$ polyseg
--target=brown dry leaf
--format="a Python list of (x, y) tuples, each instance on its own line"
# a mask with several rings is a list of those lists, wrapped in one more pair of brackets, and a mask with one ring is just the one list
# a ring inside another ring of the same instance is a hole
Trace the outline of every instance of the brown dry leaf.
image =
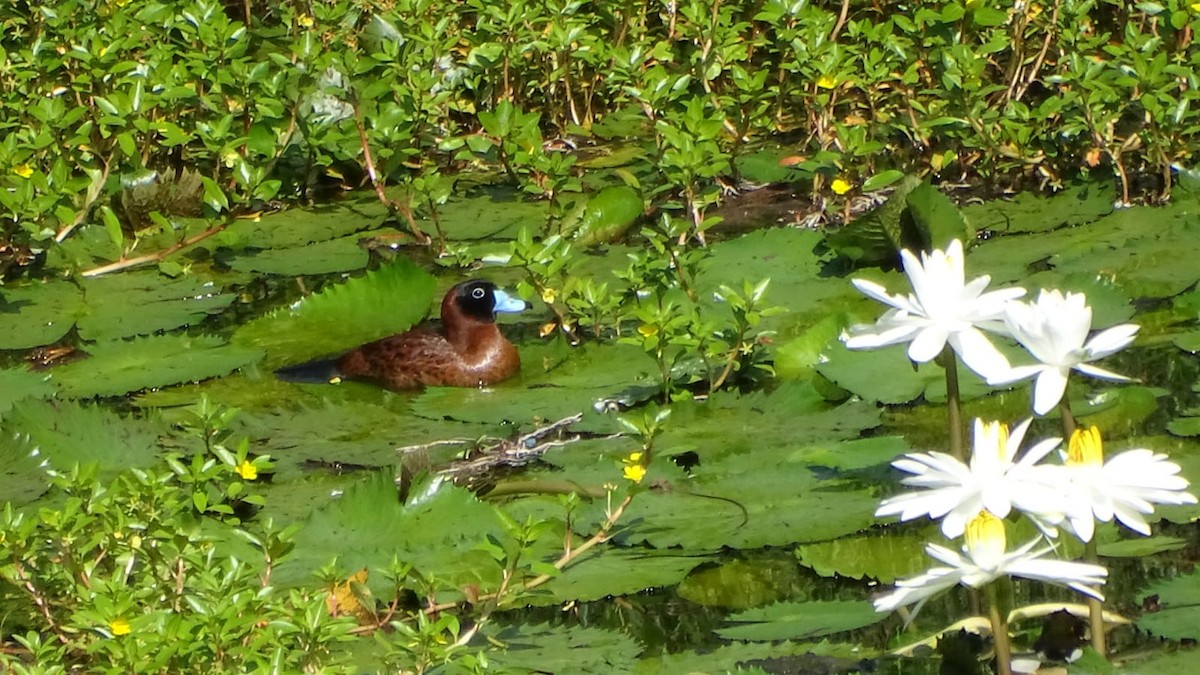
[(1085, 157), (1085, 161), (1088, 166), (1093, 168), (1099, 165), (1102, 155), (1100, 148), (1093, 148), (1086, 153)]
[(364, 601), (369, 600), (371, 594), (365, 585), (368, 578), (369, 573), (367, 568), (363, 568), (344, 581), (336, 583), (330, 588), (326, 603), (330, 615), (335, 617), (346, 615), (354, 616), (361, 626), (375, 623), (375, 617), (373, 609), (364, 605)]

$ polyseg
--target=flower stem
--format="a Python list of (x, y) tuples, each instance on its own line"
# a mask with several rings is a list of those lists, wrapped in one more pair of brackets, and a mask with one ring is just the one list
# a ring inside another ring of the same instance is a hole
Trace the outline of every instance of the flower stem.
[(938, 361), (945, 371), (947, 395), (947, 410), (951, 453), (955, 458), (965, 462), (966, 460), (958, 378), (957, 363), (954, 351), (947, 345), (944, 349)]
[[(1106, 637), (1102, 601), (1088, 596), (1087, 601), (1092, 648), (1103, 657), (1106, 653)], [(1059, 405), (1065, 443), (1069, 444), (1077, 425), (1075, 418), (1071, 410), (1068, 398), (1065, 391)], [(1099, 558), (1096, 540), (1094, 535), (1085, 545), (1084, 558), (1086, 562), (1098, 564)]]
[(1063, 438), (1064, 446), (1068, 443), (1077, 426), (1075, 418), (1071, 410), (1066, 391), (1058, 404), (1064, 436)]
[[(1106, 643), (1105, 624), (1103, 616), (1103, 605), (1101, 601), (1092, 597), (1087, 597), (1087, 603), (1089, 610), (1089, 620), (1092, 646), (1095, 651), (1102, 656), (1106, 656)], [(1084, 557), (1087, 562), (1097, 564), (1099, 559), (1095, 535), (1086, 543)]]
[(1011, 675), (1011, 648), (1009, 640), (1007, 619), (1001, 612), (996, 583), (987, 584), (986, 590), (988, 605), (988, 612), (993, 634), (997, 671), (997, 675)]

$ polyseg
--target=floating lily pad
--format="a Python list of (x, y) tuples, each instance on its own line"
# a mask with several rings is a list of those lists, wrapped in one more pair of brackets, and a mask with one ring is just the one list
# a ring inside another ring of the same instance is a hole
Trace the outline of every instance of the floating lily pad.
[(1156, 596), (1160, 611), (1145, 613), (1135, 621), (1139, 628), (1159, 637), (1176, 640), (1193, 639), (1200, 638), (1200, 572), (1193, 571), (1191, 574), (1181, 575), (1155, 583), (1139, 595), (1139, 603), (1149, 596)]
[(383, 575), (395, 558), (411, 563), (422, 572), (435, 575), (451, 587), (482, 583), (499, 583), (500, 571), (488, 554), (477, 547), (491, 537), (502, 537), (500, 519), (492, 507), (481, 502), (469, 491), (445, 484), (431, 496), (416, 504), (405, 504), (401, 502), (391, 469), (366, 476), (340, 498), (312, 514), (296, 538), (296, 553), (279, 566), (276, 578), (279, 584), (307, 579), (336, 556), (343, 570), (371, 569), (369, 585), (376, 594), (383, 595), (393, 591)]
[(222, 339), (208, 336), (165, 335), (99, 343), (88, 347), (89, 357), (51, 370), (52, 381), (57, 383), (64, 396), (79, 398), (119, 395), (148, 388), (201, 380), (226, 374), (262, 357), (261, 350), (227, 344)]
[(4, 494), (4, 500), (14, 505), (21, 505), (31, 502), (46, 492), (49, 486), (49, 478), (43, 465), (44, 460), (34, 441), (24, 434), (9, 433), (6, 424), (0, 427), (5, 432), (0, 434), (0, 494)]
[(706, 607), (718, 607), (737, 610), (760, 606), (793, 597), (799, 593), (811, 590), (812, 582), (802, 576), (794, 560), (789, 557), (780, 557), (777, 551), (773, 554), (755, 555), (748, 560), (738, 559), (722, 564), (699, 569), (688, 575), (678, 587), (677, 592), (680, 597)]
[(155, 418), (124, 417), (99, 406), (87, 406), (71, 401), (26, 401), (16, 404), (3, 423), (7, 432), (26, 436), (39, 451), (39, 458), (47, 462), (47, 467), (64, 473), (77, 464), (96, 464), (102, 472), (110, 474), (132, 467), (145, 467), (154, 463), (159, 455), (158, 438), (168, 429)]
[(1098, 552), (1100, 556), (1111, 558), (1141, 558), (1151, 556), (1161, 552), (1179, 550), (1186, 547), (1188, 541), (1175, 537), (1159, 536), (1124, 539), (1098, 544)]
[(294, 304), (243, 325), (233, 336), (233, 343), (267, 350), (265, 365), (270, 368), (340, 353), (367, 342), (406, 330), (425, 316), (430, 306), (434, 285), (433, 277), (409, 261), (402, 259), (339, 285), (329, 287)]
[(677, 653), (666, 653), (640, 660), (634, 672), (640, 675), (654, 675), (668, 673), (764, 672), (746, 670), (758, 666), (779, 664), (773, 672), (777, 672), (779, 667), (786, 668), (781, 672), (796, 672), (797, 667), (816, 673), (840, 673), (869, 672), (876, 667), (865, 660), (873, 655), (860, 644), (812, 643), (783, 642), (737, 642), (707, 651), (690, 650)]
[[(825, 352), (826, 362), (816, 367), (819, 373), (839, 386), (865, 399), (888, 404), (908, 403), (922, 396), (929, 400), (945, 399), (945, 370), (934, 362), (915, 365), (907, 357), (907, 343), (870, 350), (849, 350), (840, 342), (831, 345)], [(994, 389), (959, 362), (958, 377), (961, 400), (967, 400), (988, 394)]]
[[(482, 194), (453, 199), (439, 208), (441, 226), (447, 237), (457, 241), (487, 239), (514, 239), (523, 226), (533, 231), (539, 231), (547, 221), (548, 211), (548, 202), (523, 200), (521, 194), (512, 189), (489, 189)], [(419, 225), (427, 232), (434, 232), (434, 223), (423, 219)]]
[(718, 630), (718, 634), (727, 639), (766, 641), (785, 639), (808, 639), (856, 629), (882, 621), (886, 616), (875, 611), (871, 603), (864, 601), (813, 601), (809, 602), (786, 602), (736, 613), (727, 618), (730, 622), (744, 624)]
[(57, 389), (49, 380), (49, 374), (30, 371), (23, 368), (0, 369), (0, 419), (11, 409), (14, 402), (29, 398), (47, 398), (54, 395)]
[(353, 271), (366, 267), (370, 258), (368, 251), (360, 245), (358, 235), (314, 243), (298, 247), (247, 251), (229, 257), (219, 258), (234, 270), (246, 272), (256, 272), (290, 276), (324, 274)]
[(1111, 213), (1116, 196), (1115, 185), (1110, 181), (1092, 183), (1084, 183), (1072, 186), (1053, 196), (1044, 196), (1032, 191), (1020, 193), (1011, 199), (998, 199), (963, 207), (962, 212), (975, 228), (1002, 234), (1016, 234), (1048, 231), (1065, 227), (1085, 225)]
[(223, 293), (211, 283), (191, 277), (170, 278), (156, 272), (138, 271), (86, 279), (83, 283), (85, 305), (78, 320), (78, 330), (82, 338), (95, 341), (142, 335), (196, 323), (222, 310), (234, 301), (236, 295)]
[[(398, 461), (396, 448), (442, 440), (462, 439), (466, 442), (499, 431), (491, 428), (406, 415), (393, 408), (361, 402), (346, 401), (335, 404), (325, 400), (322, 404), (254, 413), (244, 413), (238, 418), (239, 434), (245, 434), (252, 440), (255, 452), (276, 458), (277, 479), (294, 476), (303, 466), (312, 465), (363, 465), (373, 468), (390, 467)], [(437, 455), (422, 457), (436, 467)], [(445, 452), (456, 453), (458, 449), (447, 445)]]
[(576, 626), (547, 626), (514, 626), (498, 630), (485, 630), (491, 639), (505, 645), (505, 650), (489, 653), (489, 660), (501, 670), (517, 670), (530, 672), (595, 674), (626, 673), (632, 669), (636, 656), (643, 650), (642, 646), (623, 632)]
[(926, 570), (930, 561), (925, 554), (925, 544), (931, 540), (929, 534), (902, 534), (890, 533), (886, 536), (877, 532), (865, 535), (839, 538), (835, 540), (797, 546), (796, 554), (802, 563), (823, 576), (859, 579), (870, 578), (885, 584), (893, 583), (896, 579), (914, 576)]
[[(681, 477), (671, 464), (652, 464), (647, 479), (671, 487), (639, 495), (628, 508), (624, 521), (632, 524), (617, 537), (628, 544), (645, 542), (656, 548), (680, 546), (690, 549), (709, 550), (720, 547), (751, 548), (826, 540), (864, 530), (872, 525), (879, 498), (873, 491), (850, 480), (836, 478), (829, 470), (810, 463), (802, 451), (787, 456), (777, 451), (767, 450), (728, 456), (712, 462), (701, 462), (692, 472), (692, 477)], [(590, 505), (587, 518), (580, 521), (580, 531), (585, 531), (600, 519), (599, 506)], [(671, 452), (672, 444), (662, 439), (655, 443), (660, 452)], [(846, 444), (848, 454), (852, 445)]]
[(530, 604), (537, 606), (559, 604), (575, 600), (583, 602), (597, 600), (610, 596), (631, 595), (647, 589), (672, 586), (680, 582), (692, 569), (706, 561), (706, 557), (608, 549), (570, 566), (564, 573), (541, 588), (538, 595), (530, 599)]
[(71, 283), (63, 281), (34, 282), (25, 285), (4, 287), (4, 294), (0, 298), (0, 323), (5, 327), (0, 333), (0, 349), (27, 349), (57, 342), (70, 331), (82, 307), (83, 297), (78, 287)]
[(713, 395), (705, 402), (680, 402), (672, 405), (673, 413), (660, 437), (659, 447), (668, 453), (698, 452), (703, 462), (745, 453), (775, 452), (786, 455), (807, 444), (820, 440), (836, 444), (838, 440), (858, 437), (863, 430), (879, 425), (879, 410), (873, 403), (854, 401), (836, 405), (828, 403), (808, 382), (785, 383), (772, 393), (756, 392), (741, 396), (723, 392)]
[(310, 206), (302, 209), (291, 209), (264, 215), (257, 219), (239, 219), (205, 245), (213, 248), (224, 246), (239, 249), (247, 247), (262, 249), (290, 249), (327, 241), (378, 227), (389, 215), (388, 209), (373, 194), (354, 201), (334, 202)]

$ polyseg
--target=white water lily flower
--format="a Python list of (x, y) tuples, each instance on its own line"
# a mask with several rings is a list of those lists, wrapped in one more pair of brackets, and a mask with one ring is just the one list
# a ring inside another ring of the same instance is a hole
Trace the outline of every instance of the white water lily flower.
[(876, 512), (876, 516), (898, 515), (903, 522), (924, 515), (941, 520), (941, 530), (949, 539), (962, 535), (968, 521), (984, 508), (1003, 519), (1015, 508), (1025, 514), (1047, 534), (1056, 535), (1055, 525), (1061, 521), (1067, 508), (1062, 490), (1061, 468), (1037, 463), (1059, 444), (1061, 439), (1053, 438), (1039, 442), (1016, 460), (1024, 436), (1032, 420), (1028, 419), (1017, 426), (1010, 435), (1004, 424), (975, 419), (972, 454), (968, 464), (946, 453), (938, 452), (908, 454), (893, 463), (894, 467), (914, 475), (903, 480), (903, 484), (924, 489), (895, 496), (885, 500)]
[(1003, 521), (984, 510), (968, 524), (962, 554), (935, 544), (927, 544), (926, 553), (948, 566), (936, 567), (917, 577), (898, 581), (895, 592), (875, 600), (876, 611), (890, 611), (909, 604), (920, 604), (944, 590), (960, 584), (979, 589), (1001, 577), (1010, 576), (1044, 581), (1065, 586), (1100, 600), (1104, 598), (1097, 588), (1105, 583), (1107, 571), (1103, 566), (1044, 558), (1054, 547), (1050, 546), (1034, 551), (1040, 539), (1036, 539), (1013, 551), (1008, 553)]
[(1115, 353), (1131, 343), (1139, 328), (1136, 324), (1122, 324), (1103, 331), (1087, 341), (1091, 327), (1092, 311), (1083, 294), (1070, 292), (1064, 296), (1059, 290), (1042, 290), (1035, 303), (1013, 302), (1008, 304), (1004, 318), (1009, 331), (1041, 365), (1014, 367), (1007, 373), (997, 374), (988, 378), (989, 385), (1006, 384), (1035, 376), (1033, 408), (1038, 415), (1044, 415), (1057, 405), (1065, 392), (1069, 373), (1072, 369), (1093, 377), (1128, 382), (1127, 377), (1090, 365), (1094, 361)]
[(1187, 491), (1190, 482), (1178, 475), (1181, 468), (1165, 456), (1147, 449), (1134, 449), (1122, 452), (1105, 461), (1099, 429), (1092, 427), (1088, 429), (1078, 429), (1073, 433), (1064, 459), (1069, 476), (1072, 508), (1068, 515), (1071, 530), (1083, 541), (1088, 542), (1094, 535), (1094, 521), (1110, 522), (1115, 518), (1123, 524), (1148, 537), (1151, 532), (1144, 515), (1154, 513), (1154, 504), (1196, 504), (1198, 499)]
[(901, 251), (904, 269), (914, 291), (907, 295), (891, 295), (881, 285), (862, 279), (852, 280), (853, 285), (863, 293), (892, 307), (872, 326), (856, 326), (843, 339), (849, 349), (867, 349), (908, 342), (908, 356), (914, 362), (925, 363), (939, 355), (948, 343), (968, 367), (982, 376), (1010, 370), (1007, 359), (996, 349), (980, 329), (1005, 332), (1002, 320), (1006, 303), (1026, 293), (1022, 288), (1009, 288), (983, 293), (991, 278), (986, 275), (965, 283), (963, 246), (959, 240), (953, 240), (945, 251), (937, 250), (922, 255), (921, 260), (908, 250)]

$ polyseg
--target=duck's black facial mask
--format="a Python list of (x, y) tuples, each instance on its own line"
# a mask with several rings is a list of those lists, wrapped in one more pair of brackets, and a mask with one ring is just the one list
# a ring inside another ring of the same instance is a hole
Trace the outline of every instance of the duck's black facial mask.
[(519, 312), (526, 309), (526, 303), (509, 295), (498, 289), (491, 282), (483, 281), (470, 281), (461, 285), (456, 295), (457, 304), (464, 314), (481, 321), (494, 321), (496, 312)]

